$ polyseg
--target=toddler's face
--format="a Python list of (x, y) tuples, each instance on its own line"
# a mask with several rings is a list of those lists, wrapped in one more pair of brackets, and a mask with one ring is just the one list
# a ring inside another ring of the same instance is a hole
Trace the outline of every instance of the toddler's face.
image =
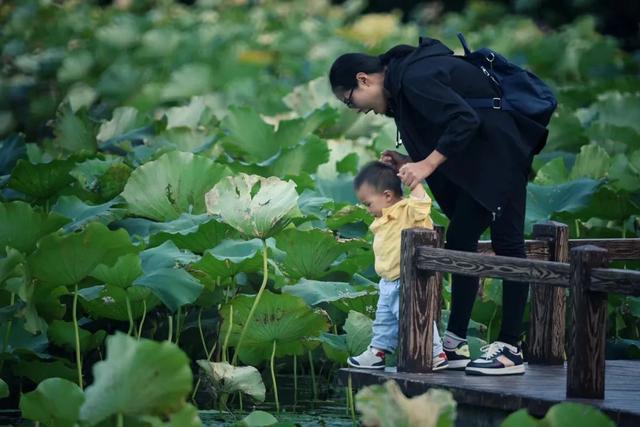
[(363, 183), (357, 190), (356, 193), (358, 200), (367, 207), (369, 213), (375, 217), (380, 217), (382, 214), (382, 209), (390, 207), (399, 200), (391, 190), (385, 190), (382, 192), (377, 191), (374, 187), (367, 183)]

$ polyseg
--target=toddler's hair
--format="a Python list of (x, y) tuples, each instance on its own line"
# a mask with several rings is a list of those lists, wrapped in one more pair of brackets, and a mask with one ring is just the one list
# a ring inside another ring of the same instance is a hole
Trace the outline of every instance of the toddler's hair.
[(403, 196), (401, 181), (393, 167), (379, 161), (372, 161), (364, 166), (357, 175), (354, 180), (354, 187), (357, 191), (364, 183), (371, 185), (377, 192), (381, 193), (386, 190), (392, 191), (396, 196), (401, 197)]

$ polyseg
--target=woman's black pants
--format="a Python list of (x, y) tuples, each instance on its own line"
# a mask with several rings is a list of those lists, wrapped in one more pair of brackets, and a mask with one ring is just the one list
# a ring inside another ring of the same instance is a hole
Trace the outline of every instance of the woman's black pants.
[[(493, 219), (493, 215), (466, 192), (458, 188), (454, 198), (455, 202), (449, 205), (446, 213), (450, 220), (446, 235), (446, 243), (445, 248), (476, 253), (480, 236), (489, 226), (493, 249), (496, 255), (522, 258), (526, 257), (524, 241), (524, 225), (526, 201), (526, 180), (515, 190), (503, 207), (503, 214)], [(529, 283), (503, 281), (502, 325), (498, 340), (517, 346), (522, 332), (522, 320), (528, 295)], [(452, 275), (452, 292), (451, 311), (447, 329), (462, 338), (466, 337), (469, 322), (479, 286), (479, 278), (460, 275)]]

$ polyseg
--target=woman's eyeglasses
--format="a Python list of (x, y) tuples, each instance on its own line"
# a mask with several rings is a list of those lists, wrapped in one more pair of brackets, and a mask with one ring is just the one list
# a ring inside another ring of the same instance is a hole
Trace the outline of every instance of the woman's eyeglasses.
[(343, 101), (345, 105), (349, 108), (353, 108), (355, 106), (352, 99), (354, 90), (356, 88), (352, 88), (349, 93), (349, 95), (347, 99)]

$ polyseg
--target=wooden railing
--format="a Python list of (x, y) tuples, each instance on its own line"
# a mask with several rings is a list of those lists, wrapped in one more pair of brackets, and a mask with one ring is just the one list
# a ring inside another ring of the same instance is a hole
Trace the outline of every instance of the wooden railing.
[(568, 226), (555, 222), (545, 222), (534, 226), (534, 240), (526, 241), (527, 259), (491, 255), (490, 242), (479, 242), (479, 254), (444, 249), (443, 230), (412, 229), (404, 230), (402, 236), (400, 319), (398, 357), (398, 370), (406, 372), (431, 372), (431, 349), (433, 322), (440, 313), (442, 273), (447, 272), (479, 277), (490, 277), (530, 283), (532, 291), (531, 326), (528, 339), (528, 363), (556, 364), (564, 363), (565, 327), (565, 288), (570, 289), (571, 311), (571, 335), (568, 341), (567, 397), (604, 398), (604, 367), (607, 309), (607, 293), (619, 293), (627, 295), (640, 295), (640, 271), (605, 268), (610, 260), (627, 260), (640, 259), (640, 239), (612, 239), (568, 240)]

